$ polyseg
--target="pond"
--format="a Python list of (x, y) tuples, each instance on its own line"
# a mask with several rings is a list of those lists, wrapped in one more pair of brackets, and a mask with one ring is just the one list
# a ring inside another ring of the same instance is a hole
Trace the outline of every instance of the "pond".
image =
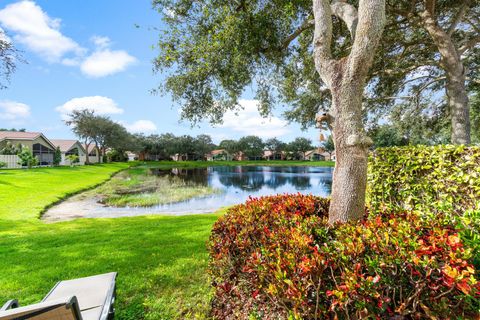
[(158, 176), (175, 177), (189, 183), (211, 187), (219, 191), (207, 196), (198, 197), (184, 201), (147, 207), (125, 207), (121, 208), (102, 205), (93, 197), (82, 198), (74, 197), (50, 209), (44, 216), (47, 220), (64, 220), (82, 217), (108, 217), (131, 216), (150, 214), (163, 214), (176, 215), (210, 213), (216, 211), (221, 208), (245, 202), (248, 198), (287, 193), (294, 193), (313, 194), (321, 196), (328, 196), (331, 190), (333, 167), (294, 166), (290, 167), (274, 166), (216, 166), (214, 167), (188, 169), (180, 168), (165, 170), (150, 168), (150, 173)]

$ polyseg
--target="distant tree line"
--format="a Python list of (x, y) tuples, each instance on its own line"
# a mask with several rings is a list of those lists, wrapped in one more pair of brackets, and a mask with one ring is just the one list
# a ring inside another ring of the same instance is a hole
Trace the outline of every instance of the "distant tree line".
[[(237, 140), (230, 139), (221, 141), (217, 146), (209, 135), (201, 134), (197, 136), (183, 135), (177, 136), (171, 133), (147, 135), (141, 134), (130, 134), (124, 126), (105, 116), (96, 115), (92, 110), (78, 110), (71, 113), (66, 123), (89, 151), (95, 146), (99, 151), (99, 158), (109, 156), (109, 160), (121, 161), (126, 159), (125, 151), (130, 151), (141, 154), (149, 160), (171, 160), (173, 155), (178, 160), (205, 160), (208, 154), (215, 150), (222, 149), (233, 158), (241, 156), (245, 159), (254, 160), (262, 159), (265, 151), (270, 151), (273, 159), (281, 159), (304, 160), (307, 152), (315, 148), (311, 140), (303, 137), (299, 137), (288, 143), (275, 138), (264, 140), (257, 136), (252, 135), (243, 137)], [(331, 153), (333, 149), (333, 142), (330, 138), (324, 144), (325, 150)], [(331, 150), (327, 149), (330, 145)]]
[(178, 155), (178, 160), (202, 160), (206, 159), (207, 155), (214, 150), (223, 150), (231, 157), (238, 157), (243, 156), (244, 159), (253, 160), (258, 160), (263, 158), (265, 151), (270, 151), (274, 159), (276, 155), (283, 154), (277, 159), (295, 159), (300, 160), (304, 159), (307, 152), (315, 148), (310, 139), (299, 137), (288, 144), (276, 138), (264, 140), (257, 136), (252, 135), (243, 137), (237, 140), (229, 139), (223, 140), (217, 145), (213, 142), (211, 136), (202, 134), (194, 137), (188, 135), (176, 136), (170, 133), (165, 134), (145, 136), (140, 134), (135, 136), (139, 146), (142, 148), (136, 150), (147, 154), (151, 160), (159, 160), (170, 159), (172, 155)]

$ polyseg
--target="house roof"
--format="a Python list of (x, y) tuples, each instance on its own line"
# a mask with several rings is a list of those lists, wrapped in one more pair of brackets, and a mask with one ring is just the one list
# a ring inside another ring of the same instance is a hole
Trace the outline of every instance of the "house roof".
[(29, 132), (9, 131), (0, 131), (0, 141), (7, 140), (22, 140), (31, 141), (35, 140), (40, 137), (42, 137), (51, 147), (55, 147), (54, 144), (41, 133), (39, 132)]
[(307, 157), (313, 154), (319, 154), (323, 155), (327, 153), (326, 152), (323, 148), (316, 148), (318, 149), (314, 149), (306, 152), (305, 155)]
[(50, 140), (55, 146), (56, 147), (60, 147), (61, 152), (67, 152), (71, 149), (78, 143), (78, 147), (79, 146), (85, 151), (84, 147), (76, 140), (70, 140), (56, 139), (54, 140)]
[(8, 131), (0, 131), (0, 140), (10, 139), (21, 140), (34, 140), (42, 134), (38, 132), (28, 132)]
[(216, 149), (218, 150), (214, 150), (209, 153), (212, 155), (216, 155), (224, 153), (226, 153), (226, 150), (224, 149)]

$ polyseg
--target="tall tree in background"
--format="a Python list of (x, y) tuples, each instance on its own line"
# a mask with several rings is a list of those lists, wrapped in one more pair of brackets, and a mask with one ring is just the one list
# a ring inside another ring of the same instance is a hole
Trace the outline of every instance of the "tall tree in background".
[(223, 140), (219, 143), (219, 147), (220, 149), (224, 149), (226, 152), (234, 157), (237, 156), (240, 150), (238, 142), (234, 140), (228, 139), (227, 140)]
[(279, 153), (285, 150), (285, 143), (276, 138), (270, 138), (265, 141), (265, 149), (274, 153)]
[(257, 160), (263, 156), (264, 144), (261, 138), (252, 135), (250, 136), (242, 137), (238, 142), (238, 146), (239, 150), (241, 150), (248, 159), (253, 160), (251, 159)]
[(309, 139), (301, 137), (296, 138), (296, 139), (289, 143), (289, 150), (295, 153), (299, 153), (302, 154), (302, 160), (305, 160), (306, 156), (306, 152), (313, 149), (312, 141)]
[[(258, 1), (210, 0), (201, 1), (187, 0), (153, 0), (154, 7), (163, 14), (167, 27), (161, 35), (159, 44), (160, 54), (155, 61), (156, 71), (170, 70), (164, 86), (182, 106), (182, 117), (195, 122), (210, 118), (210, 122), (221, 122), (223, 115), (226, 111), (239, 109), (238, 100), (246, 86), (253, 83), (257, 89), (256, 96), (260, 103), (260, 112), (267, 116), (278, 97), (292, 103), (291, 118), (304, 119), (306, 123), (312, 124), (318, 111), (331, 103), (330, 112), (323, 120), (328, 121), (333, 129), (334, 139), (337, 151), (337, 162), (334, 174), (330, 212), (330, 222), (358, 219), (363, 215), (364, 210), (367, 164), (367, 150), (371, 141), (366, 135), (362, 120), (362, 99), (368, 73), (385, 24), (385, 0), (361, 0), (357, 8), (343, 1), (314, 0), (310, 1)], [(345, 28), (333, 28), (340, 23), (332, 19), (332, 14), (343, 20), (350, 33), (350, 37), (344, 32)]]
[[(413, 0), (389, 1), (387, 31), (381, 45), (381, 53), (391, 58), (379, 61), (374, 65), (376, 81), (373, 100), (378, 100), (379, 97), (389, 99), (393, 103), (404, 102), (394, 98), (401, 94), (401, 99), (407, 99), (412, 102), (403, 105), (417, 109), (422, 103), (426, 108), (423, 114), (432, 114), (437, 117), (440, 110), (450, 119), (451, 135), (450, 142), (456, 144), (470, 144), (470, 127), (467, 89), (480, 85), (480, 76), (478, 72), (480, 61), (480, 19), (480, 2), (473, 0)], [(445, 102), (439, 92), (446, 92)]]
[(328, 152), (330, 156), (331, 161), (332, 160), (332, 156), (335, 150), (335, 148), (332, 135), (329, 135), (327, 139), (323, 142), (322, 146), (326, 152)]
[(93, 111), (86, 109), (82, 110), (75, 110), (69, 115), (69, 119), (64, 122), (68, 125), (72, 127), (73, 133), (84, 143), (87, 153), (85, 164), (89, 164), (90, 163), (88, 155), (90, 151), (90, 146), (94, 140), (96, 132), (96, 117)]
[(203, 134), (199, 135), (195, 138), (195, 147), (197, 155), (203, 160), (205, 159), (206, 154), (213, 150), (215, 146), (212, 139), (209, 135)]

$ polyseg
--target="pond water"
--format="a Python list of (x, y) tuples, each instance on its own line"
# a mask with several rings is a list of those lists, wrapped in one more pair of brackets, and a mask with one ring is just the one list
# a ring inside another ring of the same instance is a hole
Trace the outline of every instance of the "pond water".
[[(95, 198), (77, 200), (75, 197), (50, 209), (44, 217), (48, 220), (62, 220), (81, 217), (108, 217), (131, 216), (150, 214), (165, 214), (176, 215), (210, 213), (224, 207), (245, 202), (250, 197), (257, 197), (276, 194), (293, 193), (313, 194), (321, 196), (329, 196), (331, 191), (333, 167), (324, 167), (294, 166), (290, 167), (270, 166), (219, 166), (206, 168), (162, 170), (158, 169), (150, 169), (153, 174), (167, 176), (176, 176), (186, 181), (212, 187), (220, 190), (220, 192), (204, 197), (191, 199), (186, 201), (150, 207), (134, 207), (120, 208), (110, 207), (99, 204)], [(73, 215), (65, 216), (68, 211)]]
[(220, 166), (216, 167), (189, 169), (176, 169), (168, 170), (150, 169), (155, 174), (176, 176), (186, 181), (211, 187), (221, 190), (222, 192), (202, 198), (196, 198), (182, 202), (156, 206), (154, 210), (158, 212), (181, 213), (185, 212), (196, 213), (211, 212), (223, 207), (245, 202), (251, 196), (255, 197), (285, 193), (296, 193), (313, 194), (323, 196), (329, 196), (331, 189), (333, 168), (329, 167), (280, 167), (258, 166), (240, 166), (232, 167)]

